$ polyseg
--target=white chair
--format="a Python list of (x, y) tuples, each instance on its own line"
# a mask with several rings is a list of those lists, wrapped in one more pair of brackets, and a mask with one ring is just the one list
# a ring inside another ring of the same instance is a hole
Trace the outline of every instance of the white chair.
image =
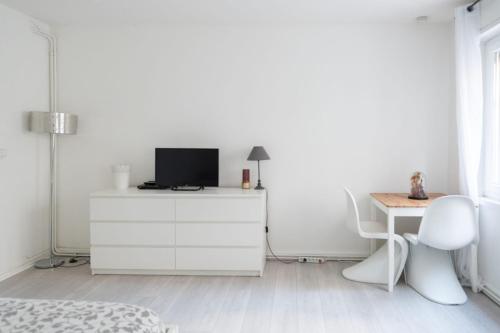
[(403, 234), (410, 243), (410, 248), (406, 271), (407, 283), (420, 294), (430, 300), (442, 304), (462, 304), (467, 301), (467, 297), (457, 278), (450, 251), (462, 248), (468, 245), (474, 240), (476, 232), (476, 217), (474, 203), (470, 198), (463, 196), (446, 196), (433, 201), (426, 210), (419, 228), (418, 234)]
[[(357, 264), (343, 270), (342, 274), (347, 279), (359, 282), (382, 284), (388, 284), (388, 256), (387, 243), (369, 257)], [(351, 192), (345, 187), (345, 191), (347, 202), (347, 225), (349, 229), (364, 238), (371, 239), (388, 239), (387, 227), (385, 223), (374, 221), (360, 221), (359, 214), (355, 199)], [(394, 235), (394, 239), (399, 246), (395, 246), (395, 267), (398, 267), (395, 271), (394, 282), (398, 281), (404, 268), (408, 252), (408, 246), (405, 240), (400, 235)]]

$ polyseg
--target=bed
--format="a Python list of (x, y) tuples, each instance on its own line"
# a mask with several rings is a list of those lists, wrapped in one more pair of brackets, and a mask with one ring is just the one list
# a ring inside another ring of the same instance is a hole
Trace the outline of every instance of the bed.
[(102, 333), (122, 332), (139, 333), (178, 333), (177, 328), (163, 323), (156, 313), (146, 308), (133, 305), (114, 303), (65, 300), (43, 300), (8, 298), (0, 298), (0, 333), (38, 332), (49, 333), (69, 332)]

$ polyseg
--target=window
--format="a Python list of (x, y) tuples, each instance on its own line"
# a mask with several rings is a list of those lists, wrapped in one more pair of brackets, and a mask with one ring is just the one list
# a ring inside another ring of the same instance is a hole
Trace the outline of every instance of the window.
[(484, 49), (484, 95), (485, 99), (484, 128), (484, 156), (483, 160), (484, 170), (483, 184), (485, 196), (500, 200), (500, 36), (485, 42)]

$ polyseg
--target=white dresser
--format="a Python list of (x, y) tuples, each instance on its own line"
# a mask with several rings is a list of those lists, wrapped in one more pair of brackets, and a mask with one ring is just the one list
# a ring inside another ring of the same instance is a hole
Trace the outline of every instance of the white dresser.
[(131, 188), (124, 191), (115, 190), (95, 192), (90, 195), (90, 222), (91, 268), (93, 274), (154, 274), (189, 275), (227, 275), (262, 276), (265, 263), (265, 234), (266, 192), (233, 188), (209, 188), (201, 191), (187, 192), (164, 190), (141, 190)]

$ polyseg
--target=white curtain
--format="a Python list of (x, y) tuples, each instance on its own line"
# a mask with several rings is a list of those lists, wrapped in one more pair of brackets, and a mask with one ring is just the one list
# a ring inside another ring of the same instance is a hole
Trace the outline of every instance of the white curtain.
[[(456, 113), (458, 130), (459, 166), (459, 183), (460, 193), (469, 196), (478, 204), (480, 195), (479, 182), (482, 142), (483, 106), (482, 72), (480, 38), (480, 10), (477, 5), (473, 12), (468, 12), (466, 6), (455, 9), (455, 46), (456, 68)], [(455, 265), (461, 282), (465, 285), (470, 285), (475, 292), (481, 289), (481, 285), (477, 270), (477, 244), (480, 240), (477, 232), (476, 240), (471, 246), (455, 253)]]

